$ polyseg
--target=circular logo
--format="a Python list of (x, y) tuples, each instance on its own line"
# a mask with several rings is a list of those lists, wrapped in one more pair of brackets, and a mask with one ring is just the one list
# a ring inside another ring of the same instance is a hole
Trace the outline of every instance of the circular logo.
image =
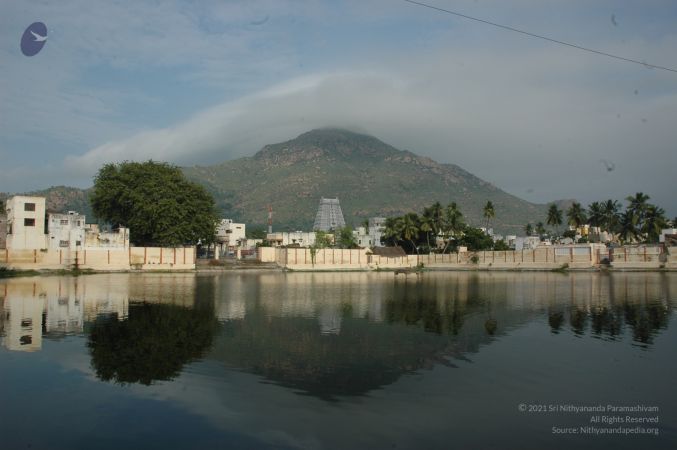
[(34, 22), (26, 28), (21, 39), (21, 43), (20, 45), (22, 53), (26, 56), (33, 56), (40, 52), (44, 45), (47, 39), (47, 28), (45, 24), (41, 22)]

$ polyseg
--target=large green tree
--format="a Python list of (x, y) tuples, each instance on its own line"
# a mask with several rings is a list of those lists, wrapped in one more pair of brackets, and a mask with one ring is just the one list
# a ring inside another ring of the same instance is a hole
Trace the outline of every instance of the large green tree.
[(91, 196), (91, 203), (95, 216), (114, 225), (122, 225), (130, 228), (130, 241), (137, 245), (159, 245), (172, 246), (186, 244), (208, 244), (213, 242), (218, 218), (213, 198), (202, 186), (186, 180), (178, 167), (165, 163), (148, 161), (143, 163), (135, 162), (125, 162), (117, 164), (106, 164), (99, 171), (94, 180), (94, 187)]

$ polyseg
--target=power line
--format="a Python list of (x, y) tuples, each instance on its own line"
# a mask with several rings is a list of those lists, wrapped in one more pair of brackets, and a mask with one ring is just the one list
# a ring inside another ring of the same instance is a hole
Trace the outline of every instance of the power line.
[(412, 0), (402, 0), (408, 3), (420, 6), (475, 21), (532, 37), (544, 40), (561, 45), (596, 54), (628, 62), (642, 65), (648, 68), (664, 70), (677, 73), (677, 69), (651, 64), (644, 62), (597, 50), (562, 41), (511, 27), (475, 17), (416, 1)]

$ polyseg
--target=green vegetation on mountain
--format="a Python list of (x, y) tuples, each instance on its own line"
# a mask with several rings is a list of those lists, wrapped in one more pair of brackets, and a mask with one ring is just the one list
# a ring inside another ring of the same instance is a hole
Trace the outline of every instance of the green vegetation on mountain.
[(364, 218), (376, 216), (401, 216), (411, 212), (419, 212), (422, 206), (438, 201), (443, 204), (455, 202), (462, 211), (467, 222), (479, 226), (484, 222), (485, 206), (489, 201), (495, 216), (494, 226), (498, 231), (518, 233), (525, 222), (545, 215), (546, 206), (529, 203), (505, 192), (453, 164), (442, 164), (408, 151), (399, 150), (373, 137), (337, 129), (320, 129), (305, 133), (290, 141), (266, 146), (252, 157), (246, 157), (211, 166), (197, 166), (183, 169), (188, 178), (205, 185), (215, 198), (224, 215), (250, 224), (263, 225), (267, 219), (267, 206), (272, 205), (274, 212), (273, 222), (275, 230), (308, 229), (312, 227), (320, 197), (339, 197), (347, 225), (359, 225)]

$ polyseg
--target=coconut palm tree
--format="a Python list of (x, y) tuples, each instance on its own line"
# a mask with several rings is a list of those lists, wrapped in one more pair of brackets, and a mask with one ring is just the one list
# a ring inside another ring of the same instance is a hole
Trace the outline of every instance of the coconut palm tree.
[(626, 197), (626, 201), (628, 201), (627, 211), (628, 210), (635, 216), (636, 224), (641, 230), (644, 221), (644, 217), (647, 209), (648, 204), (649, 196), (641, 192), (637, 192), (634, 197), (630, 196)]
[(648, 204), (646, 208), (644, 219), (644, 223), (642, 225), (641, 232), (646, 236), (647, 242), (653, 243), (658, 242), (662, 230), (668, 226), (668, 223), (665, 217), (665, 211), (661, 208), (651, 204)]
[(409, 241), (418, 255), (418, 249), (413, 239), (418, 236), (420, 230), (419, 225), (419, 219), (417, 213), (407, 213), (402, 219), (401, 235), (404, 239)]
[(588, 206), (588, 222), (591, 226), (596, 227), (601, 227), (604, 220), (602, 203), (595, 201)]
[(568, 223), (572, 226), (578, 228), (585, 223), (586, 223), (587, 219), (585, 212), (580, 203), (574, 202), (571, 206), (567, 211)]
[(603, 218), (602, 225), (607, 231), (612, 233), (617, 231), (618, 226), (620, 218), (619, 216), (620, 206), (619, 202), (615, 200), (608, 199), (607, 201), (602, 203), (602, 216)]
[(392, 217), (390, 218), (386, 218), (384, 226), (383, 238), (390, 242), (392, 246), (396, 246), (398, 242), (402, 240), (402, 217)]
[(491, 201), (487, 201), (486, 205), (484, 207), (483, 211), (483, 215), (486, 220), (486, 228), (488, 229), (489, 225), (489, 221), (495, 217), (495, 211), (493, 203)]
[(537, 222), (535, 229), (536, 233), (540, 236), (543, 236), (546, 232), (543, 222), (539, 222), (541, 221)]
[(547, 224), (551, 226), (556, 230), (562, 223), (562, 211), (558, 208), (556, 204), (552, 203), (549, 207), (547, 215)]
[(533, 233), (533, 226), (529, 223), (527, 223), (524, 228), (524, 229), (526, 236), (531, 236)]
[(443, 232), (447, 241), (443, 253), (445, 253), (449, 245), (451, 240), (463, 227), (463, 215), (455, 202), (451, 202), (444, 210), (444, 219), (442, 225)]
[(638, 234), (637, 226), (636, 221), (636, 217), (631, 211), (627, 210), (621, 214), (618, 227), (618, 231), (620, 240), (624, 243), (631, 242), (635, 240)]
[(430, 252), (430, 236), (431, 232), (434, 232), (435, 227), (434, 220), (430, 211), (427, 207), (426, 209), (425, 207), (423, 215), (419, 217), (419, 230), (425, 233), (427, 245)]

